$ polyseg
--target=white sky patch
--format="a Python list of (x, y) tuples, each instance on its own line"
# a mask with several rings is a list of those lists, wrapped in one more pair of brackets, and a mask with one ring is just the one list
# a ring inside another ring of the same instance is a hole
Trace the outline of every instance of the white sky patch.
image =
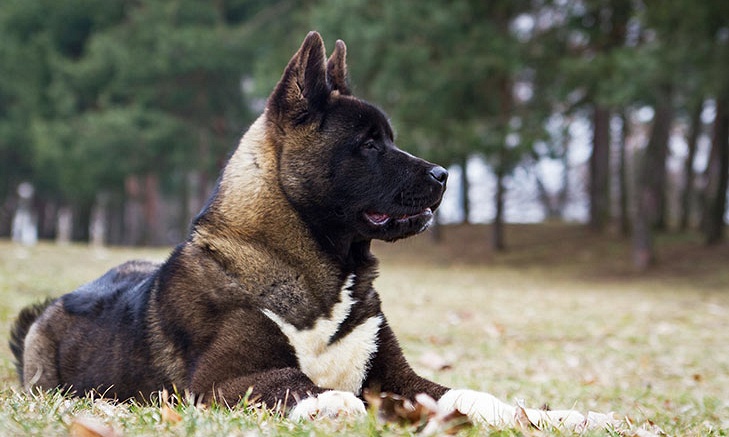
[(652, 107), (648, 106), (644, 106), (635, 111), (635, 116), (638, 122), (643, 124), (650, 123), (653, 119), (655, 111)]

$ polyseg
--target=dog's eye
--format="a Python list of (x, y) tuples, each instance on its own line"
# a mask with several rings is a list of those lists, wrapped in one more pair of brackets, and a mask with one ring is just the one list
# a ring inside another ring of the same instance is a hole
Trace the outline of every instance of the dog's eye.
[(373, 150), (377, 150), (378, 148), (377, 144), (373, 139), (369, 139), (363, 142), (361, 147), (364, 149)]

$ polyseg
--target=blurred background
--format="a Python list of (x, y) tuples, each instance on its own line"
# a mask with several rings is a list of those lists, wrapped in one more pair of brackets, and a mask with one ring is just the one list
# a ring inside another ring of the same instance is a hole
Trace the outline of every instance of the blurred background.
[[(729, 169), (729, 3), (725, 0), (350, 0), (263, 1), (259, 0), (4, 0), (0, 6), (0, 235), (29, 245), (40, 239), (119, 245), (171, 245), (185, 238), (190, 222), (212, 191), (220, 168), (246, 128), (263, 110), (265, 99), (309, 29), (319, 30), (330, 51), (337, 38), (348, 44), (350, 78), (355, 95), (377, 103), (391, 116), (400, 147), (450, 168), (449, 190), (438, 218), (439, 224), (488, 223), (490, 250), (507, 249), (505, 223), (575, 222), (597, 234), (618, 235), (631, 242), (633, 265), (642, 270), (653, 263), (655, 235), (690, 232), (707, 245), (721, 244), (727, 218), (727, 184)], [(448, 240), (446, 227), (432, 236)]]

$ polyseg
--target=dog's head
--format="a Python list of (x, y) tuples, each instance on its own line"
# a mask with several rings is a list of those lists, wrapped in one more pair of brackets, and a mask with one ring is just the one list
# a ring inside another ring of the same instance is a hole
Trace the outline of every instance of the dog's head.
[(433, 213), (440, 203), (446, 185), (447, 171), (441, 167), (406, 153), (396, 147), (392, 129), (385, 114), (375, 106), (352, 96), (347, 81), (346, 48), (342, 40), (337, 42), (331, 57), (327, 60), (323, 41), (318, 33), (311, 32), (288, 64), (280, 81), (269, 98), (266, 113), (276, 132), (274, 136), (279, 160), (279, 183), (288, 200), (293, 204), (308, 226), (324, 238), (346, 236), (355, 240), (378, 239), (390, 241), (414, 235), (426, 229), (433, 219)]

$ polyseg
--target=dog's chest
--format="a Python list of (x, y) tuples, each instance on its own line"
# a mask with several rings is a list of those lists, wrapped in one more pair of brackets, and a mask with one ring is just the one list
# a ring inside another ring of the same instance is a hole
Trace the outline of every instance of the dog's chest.
[(350, 277), (342, 288), (339, 301), (334, 306), (331, 312), (331, 316), (318, 319), (310, 329), (300, 330), (270, 310), (263, 310), (264, 314), (276, 323), (286, 337), (296, 353), (300, 368), (315, 384), (323, 388), (341, 390), (359, 393), (368, 369), (370, 360), (377, 349), (377, 336), (382, 320), (379, 316), (370, 317), (353, 329), (346, 335), (330, 344), (330, 340), (338, 331), (350, 314), (355, 301), (350, 295), (350, 288), (353, 278)]

